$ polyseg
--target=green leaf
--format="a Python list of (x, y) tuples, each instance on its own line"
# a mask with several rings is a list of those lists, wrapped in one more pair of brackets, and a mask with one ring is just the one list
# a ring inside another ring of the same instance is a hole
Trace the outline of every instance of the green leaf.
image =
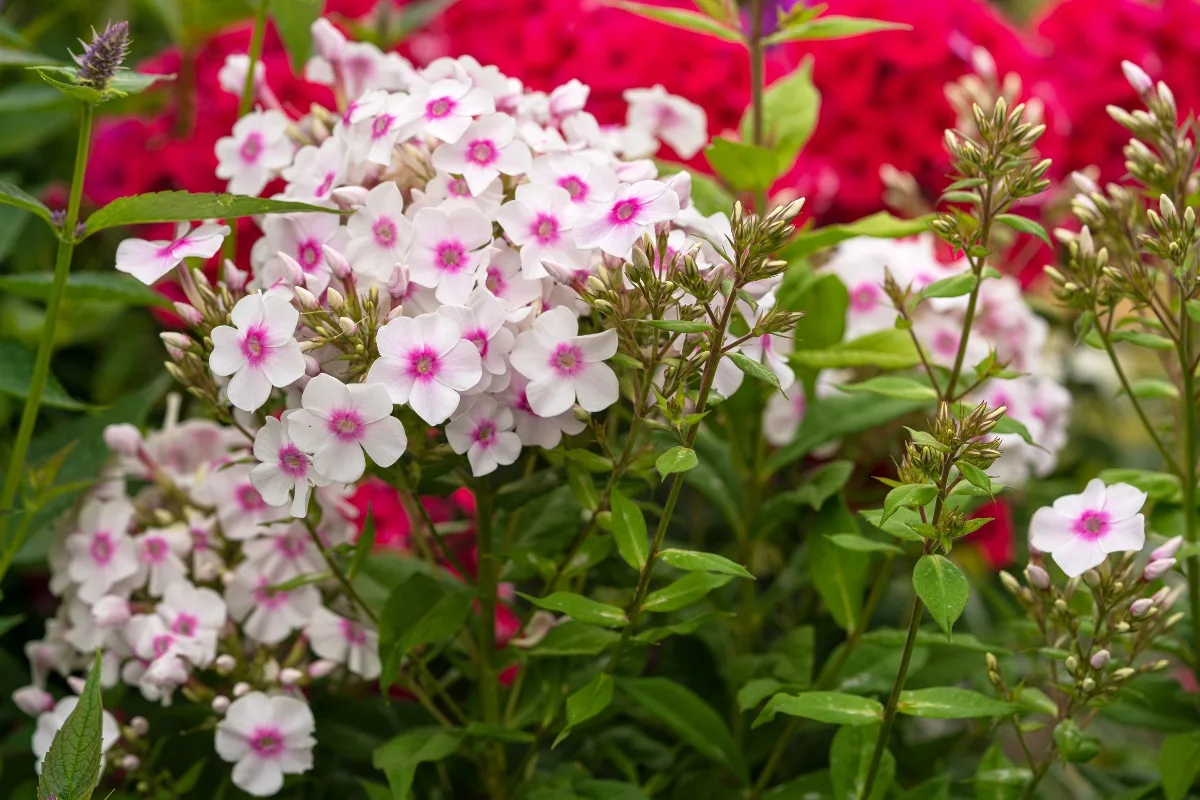
[(353, 580), (360, 571), (374, 548), (376, 536), (376, 525), (372, 506), (369, 501), (361, 531), (355, 544), (352, 557), (346, 572), (347, 579)]
[(736, 191), (767, 191), (781, 173), (778, 158), (774, 152), (765, 148), (721, 137), (715, 137), (705, 151), (707, 160), (717, 174), (722, 178)]
[(932, 617), (949, 638), (954, 622), (958, 619), (966, 605), (969, 594), (969, 585), (965, 576), (953, 562), (941, 555), (931, 554), (920, 557), (913, 571), (913, 586), (918, 596), (929, 610)]
[(612, 473), (614, 466), (612, 460), (597, 453), (584, 449), (577, 448), (564, 451), (566, 458), (591, 472), (604, 473)]
[(796, 349), (819, 349), (828, 347), (841, 341), (844, 336), (849, 296), (846, 286), (836, 275), (829, 273), (815, 273), (804, 268), (805, 264), (796, 264), (789, 268), (779, 289), (777, 304), (782, 309), (801, 312), (805, 315), (797, 321), (792, 337)]
[(1044, 228), (1038, 223), (1033, 220), (1013, 214), (998, 214), (994, 220), (1018, 232), (1036, 236), (1048, 245), (1053, 247), (1053, 243)]
[(771, 698), (751, 727), (757, 728), (772, 721), (777, 714), (806, 718), (833, 725), (858, 725), (879, 723), (883, 717), (883, 706), (874, 699), (832, 691), (816, 691), (792, 695), (778, 694)]
[(648, 554), (648, 541), (646, 524), (641, 509), (615, 487), (611, 494), (613, 533), (619, 553), (624, 561), (635, 570), (641, 570), (645, 565)]
[(891, 30), (911, 30), (911, 26), (905, 24), (879, 20), (833, 15), (826, 15), (786, 27), (765, 38), (764, 43), (770, 45), (796, 41), (826, 40), (848, 38), (875, 32)]
[(620, 635), (613, 631), (573, 621), (567, 620), (553, 627), (541, 641), (530, 650), (530, 655), (536, 657), (561, 657), (583, 655), (597, 655), (620, 640)]
[[(776, 175), (783, 174), (791, 168), (798, 154), (811, 136), (816, 126), (821, 97), (812, 80), (812, 58), (807, 56), (795, 70), (766, 87), (763, 97), (763, 114), (764, 140), (775, 152), (777, 159)], [(753, 107), (748, 107), (741, 120), (739, 131), (742, 142), (753, 142)]]
[(570, 735), (572, 729), (600, 714), (611, 704), (614, 692), (614, 683), (611, 675), (602, 672), (596, 674), (588, 683), (568, 697), (566, 701), (566, 711), (567, 725), (554, 741), (552, 749)]
[(514, 744), (529, 744), (537, 739), (534, 735), (527, 732), (505, 727), (501, 725), (479, 722), (469, 722), (465, 730), (467, 736)]
[(899, 555), (903, 553), (902, 549), (892, 544), (876, 541), (857, 534), (845, 533), (827, 536), (837, 546), (847, 550), (858, 552), (882, 552), (894, 555)]
[(920, 357), (908, 333), (898, 329), (891, 328), (871, 333), (853, 340), (839, 343), (824, 349), (803, 349), (794, 351), (789, 357), (792, 362), (801, 366), (817, 369), (833, 368), (874, 367), (885, 369), (905, 369), (919, 363)]
[(677, 333), (690, 334), (702, 333), (714, 330), (713, 326), (709, 323), (697, 320), (692, 321), (672, 320), (652, 320), (642, 319), (637, 322), (661, 330)]
[(883, 514), (880, 522), (886, 522), (900, 507), (911, 508), (919, 508), (933, 501), (937, 496), (937, 487), (933, 484), (903, 484), (892, 489), (885, 498)]
[(862, 236), (891, 239), (912, 236), (927, 231), (934, 215), (927, 215), (912, 219), (897, 218), (886, 212), (879, 212), (847, 224), (832, 225), (798, 233), (791, 242), (779, 251), (777, 258), (792, 263), (846, 240)]
[(1200, 772), (1200, 732), (1188, 732), (1170, 735), (1162, 743), (1158, 760), (1162, 782), (1163, 792), (1167, 800), (1184, 800)]
[(830, 770), (833, 787), (833, 797), (857, 800), (883, 800), (888, 794), (894, 779), (896, 768), (895, 758), (890, 751), (885, 749), (870, 796), (865, 795), (865, 785), (879, 732), (879, 725), (842, 726), (835, 735), (829, 758)]
[(372, 765), (385, 773), (394, 800), (407, 800), (411, 795), (411, 789), (417, 766), (422, 763), (441, 761), (456, 753), (466, 735), (465, 730), (436, 727), (422, 727), (410, 730), (390, 740), (375, 750), (372, 759)]
[(935, 281), (919, 291), (921, 299), (938, 298), (949, 298), (958, 297), (970, 294), (977, 284), (977, 279), (973, 272), (969, 269), (962, 273)]
[(680, 446), (674, 446), (656, 459), (656, 468), (660, 475), (664, 477), (670, 474), (690, 471), (700, 463), (696, 454), (691, 448)]
[[(756, 678), (748, 681), (737, 691), (737, 699), (740, 710), (744, 712), (755, 708), (766, 698), (773, 695), (785, 687), (783, 683), (773, 678)], [(759, 724), (756, 720), (755, 727)]]
[(959, 719), (1008, 716), (1017, 712), (1020, 708), (1014, 704), (995, 699), (975, 691), (954, 687), (936, 687), (916, 690), (903, 691), (900, 696), (898, 711), (911, 716), (936, 719)]
[(1102, 470), (1099, 475), (1100, 479), (1107, 485), (1118, 483), (1127, 483), (1146, 493), (1151, 500), (1167, 500), (1182, 495), (1182, 486), (1178, 477), (1173, 474), (1146, 470), (1119, 468)]
[[(19, 343), (0, 339), (0, 386), (0, 392), (23, 400), (28, 398), (30, 386), (32, 382), (36, 355)], [(72, 398), (53, 374), (48, 374), (41, 398), (41, 405), (65, 410), (80, 411), (89, 408), (86, 404)]]
[(644, 600), (642, 610), (654, 612), (667, 612), (681, 609), (699, 601), (711, 591), (728, 583), (733, 577), (728, 574), (715, 574), (703, 572), (694, 572), (684, 576), (666, 587), (651, 593)]
[(722, 556), (710, 553), (675, 549), (662, 550), (659, 555), (659, 560), (677, 569), (689, 572), (709, 572), (754, 579), (753, 575), (744, 567)]
[(36, 66), (31, 68), (47, 83), (68, 97), (88, 105), (95, 105), (114, 99), (141, 93), (158, 81), (173, 79), (175, 75), (137, 73), (122, 69), (110, 80), (107, 88), (102, 90), (76, 83), (77, 68), (72, 67)]
[(663, 7), (619, 0), (612, 0), (612, 5), (640, 16), (658, 21), (674, 27), (689, 30), (730, 42), (744, 45), (744, 40), (740, 32), (705, 15), (682, 9)]
[(623, 609), (593, 600), (574, 593), (564, 592), (557, 592), (541, 599), (518, 593), (522, 597), (540, 608), (565, 614), (571, 618), (583, 623), (605, 627), (621, 627), (629, 624)]
[(1165, 351), (1175, 350), (1175, 344), (1169, 339), (1163, 336), (1144, 332), (1124, 330), (1115, 330), (1110, 335), (1110, 339), (1115, 342), (1125, 342), (1143, 348)]
[(45, 757), (37, 791), (38, 800), (89, 800), (99, 780), (103, 748), (102, 739), (101, 656), (97, 650), (84, 687), (76, 704), (55, 736)]
[(681, 739), (706, 757), (731, 769), (743, 784), (748, 784), (747, 770), (739, 749), (724, 722), (722, 716), (690, 690), (666, 678), (617, 678), (617, 685), (623, 694), (675, 733)]
[(1020, 436), (1027, 444), (1039, 446), (1033, 439), (1027, 427), (1023, 423), (1008, 415), (1006, 415), (1000, 418), (992, 432), (995, 434), (1015, 434)]
[(402, 658), (419, 645), (442, 640), (452, 636), (466, 620), (470, 612), (473, 595), (463, 588), (435, 579), (424, 573), (416, 572), (392, 589), (380, 616), (379, 649), (382, 665), (380, 684), (384, 693), (390, 687), (399, 669)]
[(1095, 737), (1083, 733), (1073, 719), (1062, 719), (1055, 727), (1052, 736), (1061, 757), (1069, 763), (1086, 763), (1099, 755), (1101, 749), (1099, 740)]
[(1179, 396), (1179, 390), (1174, 384), (1167, 380), (1150, 378), (1144, 378), (1133, 381), (1130, 387), (1134, 396), (1140, 399), (1161, 399), (1176, 400)]
[(5, 181), (0, 181), (0, 203), (17, 207), (32, 212), (47, 223), (51, 223), (51, 213), (49, 208), (38, 199), (12, 183)]
[(798, 487), (775, 495), (763, 505), (762, 515), (764, 527), (794, 519), (797, 507), (805, 504), (814, 511), (819, 511), (824, 504), (841, 490), (853, 473), (854, 463), (847, 459), (839, 459), (823, 465), (802, 478)]
[(269, 9), (271, 16), (288, 52), (294, 74), (300, 74), (309, 57), (312, 47), (311, 25), (323, 14), (324, 0), (270, 0)]
[(734, 351), (728, 354), (728, 358), (744, 373), (777, 389), (781, 389), (778, 377), (768, 368), (760, 362), (742, 353)]
[(870, 554), (849, 551), (840, 547), (831, 540), (828, 534), (855, 530), (855, 520), (841, 503), (824, 506), (813, 523), (809, 540), (809, 569), (814, 586), (836, 623), (845, 630), (852, 631), (860, 614), (870, 562)]
[[(69, 274), (64, 292), (65, 299), (117, 303), (129, 306), (153, 306), (170, 307), (170, 300), (129, 275), (113, 272), (82, 272)], [(0, 275), (0, 291), (35, 300), (47, 300), (51, 292), (54, 276), (49, 271), (6, 275)]]
[(0, 66), (55, 66), (62, 63), (54, 59), (37, 52), (21, 49), (5, 47), (0, 47)]
[(1029, 769), (1017, 767), (1005, 757), (997, 741), (988, 749), (980, 763), (975, 775), (975, 797), (979, 800), (1018, 800), (1032, 775)]
[(932, 401), (938, 398), (937, 392), (926, 383), (913, 378), (901, 376), (878, 376), (856, 384), (837, 384), (840, 390), (848, 393), (863, 392), (900, 399)]
[(961, 474), (970, 484), (991, 495), (993, 492), (992, 482), (989, 476), (980, 468), (965, 461), (959, 460), (954, 463)]
[(717, 612), (705, 612), (697, 615), (683, 622), (665, 626), (649, 628), (633, 637), (635, 641), (647, 644), (653, 644), (663, 640), (673, 635), (691, 635), (704, 628), (717, 620), (730, 616), (730, 614)]
[(187, 221), (210, 219), (229, 219), (271, 213), (305, 212), (340, 213), (337, 209), (315, 206), (307, 203), (214, 193), (191, 193), (183, 191), (170, 191), (118, 198), (92, 214), (86, 222), (84, 237), (102, 230), (114, 227), (158, 222)]

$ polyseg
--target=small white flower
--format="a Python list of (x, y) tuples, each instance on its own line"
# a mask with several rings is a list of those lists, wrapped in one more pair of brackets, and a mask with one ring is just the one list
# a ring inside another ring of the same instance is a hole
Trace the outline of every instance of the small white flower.
[(192, 539), (187, 527), (181, 523), (165, 528), (148, 530), (135, 540), (139, 566), (138, 574), (135, 579), (139, 585), (148, 580), (147, 591), (152, 597), (159, 597), (172, 585), (184, 579), (187, 571), (183, 558), (191, 549)]
[(283, 506), (291, 502), (291, 512), (294, 517), (301, 518), (306, 516), (311, 485), (322, 486), (328, 485), (330, 481), (315, 470), (308, 456), (289, 439), (284, 422), (269, 416), (256, 434), (253, 449), (255, 458), (261, 462), (250, 470), (250, 480), (265, 502), (272, 506)]
[(533, 412), (528, 400), (527, 391), (529, 379), (514, 370), (509, 386), (500, 396), (505, 404), (511, 409), (514, 419), (516, 433), (523, 446), (536, 446), (551, 450), (560, 444), (563, 434), (574, 435), (581, 433), (586, 427), (585, 423), (577, 418), (571, 409), (555, 416), (543, 417)]
[(289, 182), (285, 192), (286, 197), (308, 201), (325, 201), (330, 199), (333, 190), (344, 184), (347, 168), (347, 156), (344, 140), (338, 137), (329, 137), (318, 147), (309, 145), (302, 148), (296, 153), (293, 163), (282, 171), (282, 177)]
[(580, 153), (549, 153), (534, 160), (529, 170), (529, 177), (532, 184), (557, 186), (567, 191), (573, 203), (582, 204), (609, 200), (614, 196), (619, 182), (615, 173), (610, 167), (595, 161)]
[(647, 180), (631, 184), (623, 184), (618, 187), (612, 200), (601, 203), (593, 203), (583, 218), (574, 228), (575, 243), (578, 247), (588, 249), (596, 247), (617, 258), (627, 258), (638, 238), (653, 229), (654, 223), (672, 221), (679, 214), (679, 197), (666, 184), (658, 181)]
[[(451, 317), (458, 325), (462, 339), (474, 344), (480, 355), (484, 372), (492, 376), (504, 376), (508, 371), (508, 357), (514, 344), (515, 336), (505, 325), (508, 313), (500, 300), (487, 288), (480, 286), (475, 289), (465, 306), (446, 305), (439, 308), (438, 314)], [(493, 392), (501, 388), (493, 384), (488, 389)]]
[(234, 125), (231, 136), (218, 139), (215, 149), (219, 162), (216, 172), (217, 177), (228, 180), (227, 192), (241, 195), (260, 195), (270, 180), (291, 164), (295, 149), (286, 132), (290, 122), (282, 112), (274, 110), (252, 112), (243, 117)]
[(315, 609), (320, 605), (320, 592), (315, 586), (308, 584), (286, 591), (272, 590), (275, 583), (270, 577), (261, 573), (255, 564), (245, 562), (234, 571), (234, 578), (226, 588), (225, 597), (230, 616), (241, 623), (246, 635), (261, 643), (270, 645), (279, 643), (294, 631), (306, 625)]
[(419, 111), (412, 108), (408, 95), (401, 93), (391, 93), (386, 95), (369, 116), (355, 123), (348, 137), (356, 151), (363, 153), (367, 162), (386, 166), (392, 162), (393, 150), (403, 130), (419, 116)]
[(526, 317), (532, 311), (530, 304), (541, 300), (543, 288), (541, 279), (530, 279), (525, 276), (519, 252), (501, 242), (493, 254), (482, 278), (481, 285), (501, 301), (507, 311), (509, 321), (517, 321)]
[(258, 538), (244, 543), (243, 550), (247, 563), (253, 564), (256, 570), (274, 583), (282, 583), (303, 574), (314, 574), (326, 569), (321, 556), (307, 531), (302, 527), (293, 527), (280, 534)]
[(549, 276), (542, 261), (549, 260), (575, 270), (583, 268), (586, 263), (586, 254), (580, 251), (568, 234), (575, 222), (578, 212), (567, 191), (561, 187), (532, 184), (524, 184), (516, 188), (515, 199), (500, 208), (497, 218), (511, 242), (519, 246), (525, 278), (536, 279)]
[(217, 727), (215, 738), (215, 751), (225, 761), (233, 763), (232, 780), (237, 787), (253, 796), (260, 797), (272, 796), (281, 790), (284, 774), (300, 774), (312, 769), (315, 723), (311, 709), (302, 700), (288, 696), (268, 696), (260, 692), (251, 692), (232, 702)]
[(350, 240), (346, 250), (346, 256), (356, 272), (374, 277), (384, 283), (391, 277), (397, 263), (403, 262), (412, 234), (412, 224), (404, 215), (404, 202), (396, 183), (389, 181), (380, 184), (368, 193), (364, 205), (351, 216), (347, 224), (347, 230)]
[(1030, 546), (1049, 553), (1068, 576), (1073, 577), (1101, 564), (1109, 553), (1140, 550), (1145, 542), (1145, 523), (1143, 515), (1139, 513), (1147, 498), (1145, 493), (1128, 484), (1118, 483), (1108, 487), (1099, 479), (1092, 479), (1082, 494), (1061, 497), (1050, 506), (1037, 509), (1030, 522)]
[(515, 139), (516, 121), (508, 114), (492, 114), (475, 119), (455, 143), (441, 145), (432, 154), (432, 165), (438, 169), (463, 176), (473, 195), (481, 194), (501, 175), (520, 175), (530, 168), (532, 159), (529, 147), (523, 142)]
[(322, 294), (330, 283), (332, 271), (324, 252), (326, 244), (340, 251), (346, 234), (337, 215), (315, 212), (268, 216), (262, 225), (264, 235), (252, 248), (252, 257), (262, 284), (268, 287), (280, 281), (294, 285), (294, 276), (285, 275), (276, 256), (280, 253), (290, 256), (300, 268), (305, 287), (316, 295)]
[(321, 606), (314, 613), (311, 622), (305, 631), (313, 651), (322, 658), (345, 665), (353, 673), (367, 680), (376, 680), (381, 674), (381, 664), (378, 652), (378, 633), (357, 623), (333, 613)]
[(361, 477), (365, 469), (364, 449), (378, 466), (387, 467), (394, 463), (406, 449), (407, 439), (402, 423), (391, 415), (393, 403), (384, 387), (372, 384), (354, 384), (347, 386), (330, 375), (320, 374), (309, 381), (302, 395), (302, 409), (290, 413), (287, 422), (288, 432), (292, 439), (302, 450), (313, 455), (313, 463), (318, 473), (340, 483), (352, 483)]
[[(195, 499), (214, 507), (224, 538), (235, 541), (245, 540), (263, 533), (265, 524), (279, 518), (280, 514), (275, 508), (267, 504), (249, 478), (251, 468), (245, 464), (226, 465), (218, 462), (214, 464), (201, 483), (195, 487)], [(216, 559), (216, 553), (210, 549), (211, 536), (204, 525), (197, 519), (191, 526), (195, 551)]]
[(133, 507), (124, 499), (108, 501), (91, 500), (85, 504), (80, 514), (77, 531), (68, 538), (65, 546), (68, 554), (67, 575), (79, 586), (78, 593), (80, 599), (86, 603), (95, 602), (116, 584), (134, 575), (139, 567), (134, 543), (127, 533), (133, 514)]
[(226, 603), (217, 593), (210, 589), (196, 587), (183, 580), (169, 586), (155, 610), (172, 634), (180, 640), (193, 643), (189, 650), (193, 663), (198, 667), (204, 668), (215, 660), (218, 636), (227, 619)]
[(494, 98), (484, 89), (472, 86), (470, 82), (447, 78), (416, 89), (409, 95), (409, 107), (405, 116), (415, 116), (417, 121), (406, 126), (405, 133), (411, 135), (408, 130), (414, 127), (446, 143), (457, 143), (470, 125), (475, 116), (495, 113)]
[(465, 303), (476, 283), (480, 270), (486, 267), (490, 254), (488, 246), (492, 241), (492, 224), (479, 210), (459, 207), (445, 211), (435, 208), (425, 208), (417, 213), (413, 222), (414, 235), (408, 258), (411, 282), (435, 290), (435, 297), (441, 303), (461, 304)]
[(620, 393), (616, 374), (603, 361), (615, 355), (618, 346), (616, 330), (610, 330), (582, 336), (578, 334), (578, 321), (573, 313), (565, 307), (559, 307), (539, 315), (531, 331), (522, 332), (517, 338), (511, 358), (512, 367), (531, 380), (526, 390), (531, 409), (540, 416), (551, 417), (568, 411), (576, 401), (587, 411), (597, 412), (616, 402)]
[(627, 115), (627, 125), (631, 128), (646, 133), (667, 143), (682, 159), (689, 159), (698, 153), (708, 142), (707, 118), (703, 108), (681, 97), (669, 94), (660, 84), (650, 89), (628, 89), (622, 95), (628, 104)]
[(514, 418), (512, 411), (506, 407), (501, 407), (490, 396), (479, 396), (472, 399), (469, 403), (446, 427), (447, 440), (456, 453), (466, 453), (474, 476), (488, 475), (501, 465), (508, 465), (515, 462), (521, 451), (521, 440), (513, 430)]
[[(32, 742), (33, 752), (36, 758), (35, 769), (37, 773), (41, 774), (44, 759), (58, 730), (65, 724), (67, 718), (77, 705), (80, 698), (71, 696), (58, 701), (51, 711), (46, 711), (38, 716)], [(118, 725), (112, 714), (104, 710), (101, 719), (101, 749), (104, 754), (117, 742), (120, 734)], [(101, 765), (102, 771), (104, 760), (103, 755)]]
[(224, 238), (231, 231), (227, 226), (216, 224), (203, 224), (192, 230), (189, 223), (183, 222), (177, 226), (174, 239), (170, 241), (158, 240), (151, 241), (133, 238), (124, 240), (118, 245), (115, 262), (116, 269), (134, 276), (149, 286), (188, 258), (210, 258), (220, 251)]
[(555, 118), (564, 118), (583, 110), (590, 93), (590, 87), (576, 79), (572, 79), (556, 88), (550, 93), (548, 100), (549, 113)]
[(217, 326), (212, 331), (213, 350), (209, 360), (210, 369), (218, 376), (233, 376), (227, 388), (228, 399), (235, 407), (245, 411), (255, 411), (268, 400), (272, 387), (285, 388), (304, 375), (303, 355), (294, 337), (300, 314), (285, 298), (255, 293), (244, 297), (232, 308), (231, 317), (235, 327)]

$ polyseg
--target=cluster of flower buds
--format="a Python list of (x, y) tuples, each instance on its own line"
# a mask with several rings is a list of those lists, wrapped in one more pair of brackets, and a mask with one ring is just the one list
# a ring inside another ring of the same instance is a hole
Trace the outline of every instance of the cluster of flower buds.
[(84, 52), (73, 57), (78, 66), (75, 78), (80, 85), (102, 91), (106, 89), (121, 67), (128, 54), (130, 45), (129, 24), (125, 20), (114, 23), (109, 23), (103, 32), (93, 31), (93, 40), (89, 43), (79, 41), (84, 47)]

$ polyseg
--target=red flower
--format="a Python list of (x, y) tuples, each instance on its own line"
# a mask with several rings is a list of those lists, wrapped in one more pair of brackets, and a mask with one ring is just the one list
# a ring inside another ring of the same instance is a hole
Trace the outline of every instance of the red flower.
[(977, 508), (970, 518), (992, 517), (992, 520), (973, 533), (965, 537), (964, 541), (976, 547), (987, 565), (993, 570), (1000, 570), (1014, 563), (1016, 556), (1015, 547), (1014, 528), (1011, 511), (1005, 501), (993, 500)]

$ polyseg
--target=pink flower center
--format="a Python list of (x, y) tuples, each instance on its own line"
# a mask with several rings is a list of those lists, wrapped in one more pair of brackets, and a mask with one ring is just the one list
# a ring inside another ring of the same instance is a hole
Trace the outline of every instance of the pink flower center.
[(250, 747), (259, 758), (274, 758), (283, 753), (285, 746), (285, 738), (282, 732), (276, 727), (262, 727), (254, 729), (248, 739)]
[(438, 244), (435, 249), (439, 267), (444, 271), (454, 273), (465, 267), (467, 261), (466, 250), (459, 241), (445, 241)]
[(143, 555), (146, 561), (155, 564), (161, 563), (167, 556), (169, 549), (164, 539), (156, 536), (154, 537), (147, 537), (143, 542)]
[(551, 354), (548, 365), (561, 377), (573, 377), (581, 372), (585, 364), (582, 352), (580, 348), (568, 342), (564, 342), (557, 345)]
[(207, 532), (195, 528), (191, 530), (193, 542), (193, 549), (197, 551), (202, 551), (208, 549), (209, 538)]
[(864, 283), (854, 288), (850, 296), (850, 306), (852, 310), (859, 312), (868, 312), (874, 309), (878, 303), (879, 295), (879, 289), (875, 284), (869, 283)]
[(614, 203), (609, 214), (609, 220), (610, 224), (620, 226), (626, 226), (635, 224), (634, 220), (641, 207), (641, 202), (635, 198), (627, 198)]
[(253, 511), (265, 508), (266, 504), (257, 490), (251, 484), (247, 483), (239, 486), (235, 489), (235, 496), (238, 503), (244, 511)]
[(390, 130), (395, 119), (392, 115), (386, 114), (382, 114), (373, 121), (371, 132), (372, 138), (376, 140), (380, 139), (387, 135)]
[(155, 657), (160, 657), (167, 653), (173, 644), (175, 640), (174, 636), (167, 634), (161, 634), (153, 638), (152, 647)]
[(93, 560), (99, 565), (104, 566), (112, 559), (114, 547), (110, 533), (101, 531), (94, 534), (89, 549), (90, 554)]
[(288, 592), (284, 591), (275, 591), (269, 590), (270, 582), (264, 577), (259, 580), (257, 588), (252, 593), (257, 604), (271, 610), (277, 609), (287, 601), (288, 596)]
[(395, 224), (391, 219), (385, 218), (381, 218), (372, 226), (372, 231), (377, 244), (386, 249), (394, 249), (397, 239), (397, 229)]
[(297, 244), (297, 260), (304, 272), (309, 273), (313, 272), (321, 261), (323, 255), (320, 242), (314, 239), (308, 239)]
[(322, 199), (331, 190), (335, 177), (335, 172), (328, 172), (323, 180), (321, 184), (319, 184), (315, 192), (315, 196)]
[(168, 259), (175, 258), (177, 252), (185, 246), (191, 243), (190, 239), (187, 235), (171, 242), (161, 248), (157, 251), (156, 256), (161, 259)]
[(507, 283), (500, 269), (494, 266), (489, 266), (486, 271), (486, 276), (485, 284), (487, 289), (497, 296), (501, 296)]
[(555, 242), (559, 239), (559, 224), (556, 217), (543, 213), (539, 213), (531, 225), (530, 231), (540, 244), (545, 245), (551, 244)]
[(328, 430), (339, 440), (343, 442), (355, 442), (361, 439), (365, 431), (365, 425), (357, 411), (353, 409), (336, 409), (331, 413), (328, 423)]
[(267, 352), (267, 329), (262, 326), (252, 326), (245, 332), (241, 344), (241, 351), (250, 367), (259, 367), (266, 360)]
[(1077, 536), (1088, 541), (1095, 541), (1101, 539), (1109, 532), (1111, 525), (1108, 513), (1102, 510), (1089, 510), (1084, 511), (1074, 523), (1073, 532)]
[(347, 642), (353, 645), (360, 646), (366, 644), (366, 634), (363, 628), (357, 624), (347, 619), (342, 619), (340, 622), (341, 633)]
[(952, 332), (948, 331), (938, 331), (932, 338), (931, 347), (937, 352), (948, 357), (956, 354), (959, 344), (959, 337)]
[(411, 350), (408, 355), (408, 363), (406, 371), (408, 376), (422, 383), (427, 383), (435, 379), (440, 371), (440, 361), (437, 354), (432, 348), (426, 346)]
[(493, 163), (498, 157), (498, 149), (491, 140), (481, 139), (470, 141), (467, 147), (466, 157), (469, 162), (479, 166), (487, 166)]
[(489, 340), (486, 331), (480, 328), (463, 333), (463, 338), (473, 343), (477, 348), (481, 356), (487, 357)]
[(471, 195), (469, 187), (464, 179), (452, 179), (447, 182), (447, 193), (451, 196), (461, 198), (470, 197)]
[(522, 389), (516, 399), (515, 408), (528, 414), (533, 416), (533, 412), (529, 403), (526, 390)]
[(587, 199), (588, 193), (588, 186), (578, 177), (573, 175), (561, 177), (558, 181), (558, 185), (567, 191), (573, 202), (583, 202)]
[(426, 106), (426, 117), (429, 119), (440, 119), (449, 115), (454, 109), (456, 104), (454, 100), (448, 97), (442, 97), (429, 100)]
[(486, 419), (480, 422), (474, 433), (474, 437), (477, 443), (486, 449), (495, 441), (496, 427), (494, 420)]
[(298, 536), (286, 535), (277, 538), (275, 541), (275, 548), (286, 557), (290, 559), (295, 559), (304, 554), (306, 546), (306, 539)]
[(243, 162), (248, 165), (255, 164), (258, 160), (263, 149), (263, 138), (261, 133), (257, 132), (253, 132), (246, 137), (239, 150), (239, 155)]
[(198, 627), (198, 619), (193, 615), (184, 613), (180, 613), (173, 622), (171, 629), (174, 633), (184, 636), (190, 637), (195, 635), (195, 632)]
[(281, 471), (294, 479), (299, 479), (306, 476), (308, 465), (307, 457), (293, 444), (289, 442), (279, 450), (278, 460)]

